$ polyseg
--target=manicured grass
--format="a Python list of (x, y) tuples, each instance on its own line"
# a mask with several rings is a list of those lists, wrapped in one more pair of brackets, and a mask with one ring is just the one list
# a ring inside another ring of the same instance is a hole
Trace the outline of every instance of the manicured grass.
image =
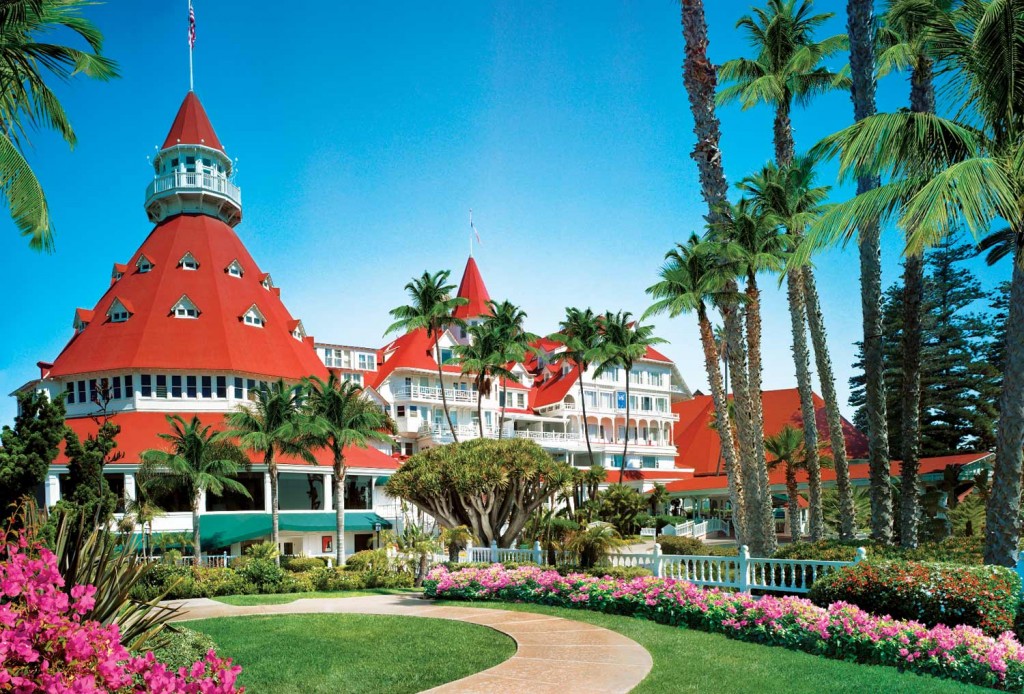
[(417, 692), (470, 675), (498, 664), (514, 654), (516, 645), (510, 638), (487, 627), (439, 619), (351, 614), (316, 614), (309, 615), (249, 616), (193, 621), (188, 623), (189, 628), (209, 634), (217, 644), (218, 655), (230, 657), (243, 668), (239, 681), (250, 694), (351, 693), (394, 693)]
[(277, 594), (232, 595), (216, 597), (211, 599), (230, 605), (239, 606), (282, 604), (289, 603), (299, 599), (310, 598), (341, 598), (377, 595), (407, 594), (422, 592), (418, 589), (364, 589), (352, 591), (319, 591)]
[(653, 669), (633, 694), (668, 694), (678, 692), (728, 692), (732, 694), (761, 694), (784, 691), (788, 694), (799, 694), (884, 692), (888, 694), (948, 694), (956, 692), (992, 692), (986, 689), (899, 671), (891, 667), (858, 665), (780, 648), (731, 640), (722, 635), (662, 625), (647, 620), (564, 608), (497, 602), (439, 601), (439, 605), (468, 606), (541, 613), (594, 624), (615, 631), (634, 640), (648, 650), (654, 661)]

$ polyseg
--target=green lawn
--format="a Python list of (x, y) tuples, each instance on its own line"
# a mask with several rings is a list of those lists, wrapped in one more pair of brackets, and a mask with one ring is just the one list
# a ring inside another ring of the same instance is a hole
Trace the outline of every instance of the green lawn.
[(243, 668), (239, 681), (252, 694), (302, 694), (323, 692), (394, 693), (417, 692), (470, 675), (498, 664), (514, 654), (516, 645), (510, 638), (487, 627), (439, 619), (351, 614), (319, 614), (309, 615), (249, 616), (193, 621), (188, 623), (189, 628), (209, 634), (217, 644), (218, 655), (230, 657)]
[[(646, 679), (633, 691), (637, 694), (688, 692), (728, 692), (732, 694), (761, 694), (784, 691), (788, 694), (798, 694), (884, 692), (888, 694), (946, 694), (956, 692), (992, 692), (986, 689), (898, 671), (890, 667), (857, 665), (779, 648), (730, 640), (722, 635), (671, 627), (642, 619), (610, 615), (589, 611), (521, 604), (473, 602), (471, 606), (548, 614), (602, 626), (631, 638), (646, 648), (654, 660), (653, 669)], [(465, 606), (470, 603), (459, 601), (437, 601), (440, 605)]]
[(286, 604), (299, 599), (310, 598), (336, 598), (357, 597), (375, 595), (414, 594), (422, 591), (416, 589), (364, 589), (351, 591), (319, 591), (278, 594), (233, 595), (216, 597), (212, 599), (229, 605), (242, 606), (278, 604)]

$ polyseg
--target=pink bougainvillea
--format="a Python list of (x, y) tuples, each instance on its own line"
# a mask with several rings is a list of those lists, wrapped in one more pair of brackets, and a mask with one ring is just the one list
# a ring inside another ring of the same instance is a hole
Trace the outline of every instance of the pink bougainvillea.
[(174, 692), (202, 694), (225, 694), (244, 691), (234, 685), (241, 668), (232, 666), (229, 659), (221, 659), (211, 650), (203, 661), (173, 673), (150, 653), (143, 657), (134, 655), (121, 645), (118, 627), (113, 624), (105, 626), (84, 617), (94, 605), (95, 586), (72, 586), (70, 596), (62, 590), (64, 583), (53, 554), (44, 548), (35, 547), (31, 553), (24, 536), (18, 542), (0, 549), (0, 690), (26, 694), (34, 692), (57, 693), (82, 693), (99, 692), (168, 694)]
[(489, 568), (448, 571), (443, 567), (433, 569), (424, 585), (428, 597), (468, 600), (500, 600), (558, 606), (644, 617), (661, 623), (722, 633), (733, 638), (778, 646), (861, 663), (889, 665), (908, 670), (1016, 692), (1024, 692), (1024, 648), (1009, 631), (992, 638), (976, 627), (938, 625), (930, 628), (918, 622), (873, 615), (849, 603), (837, 602), (824, 609), (801, 597), (753, 596), (749, 594), (701, 588), (684, 581), (647, 577), (630, 579), (596, 578), (580, 574), (561, 575), (557, 572), (528, 566), (509, 571), (497, 563)]

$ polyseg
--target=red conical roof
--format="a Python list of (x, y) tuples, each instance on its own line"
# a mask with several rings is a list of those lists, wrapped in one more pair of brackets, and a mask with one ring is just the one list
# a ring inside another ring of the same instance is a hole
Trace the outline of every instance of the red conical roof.
[(457, 296), (467, 299), (469, 302), (455, 309), (454, 316), (462, 319), (466, 319), (489, 314), (490, 310), (487, 304), (490, 298), (474, 258), (470, 256), (467, 262)]
[[(55, 377), (115, 370), (158, 369), (248, 373), (293, 381), (311, 375), (327, 378), (327, 370), (315, 354), (311, 338), (297, 339), (290, 333), (295, 321), (276, 292), (265, 288), (260, 281), (263, 274), (231, 227), (216, 218), (203, 215), (177, 215), (157, 225), (128, 263), (128, 271), (110, 287), (93, 309), (93, 318), (85, 329), (75, 335), (55, 361), (50, 374)], [(174, 318), (171, 310), (184, 296), (200, 311), (198, 318)], [(115, 299), (132, 314), (125, 322), (112, 322), (107, 314)], [(246, 324), (242, 317), (254, 305), (266, 320), (263, 328)], [(178, 264), (188, 252), (199, 265), (196, 270), (186, 270)], [(242, 277), (231, 276), (226, 270), (236, 259), (242, 268)], [(142, 255), (153, 265), (149, 272), (139, 273), (137, 263)]]
[(164, 149), (179, 144), (189, 144), (202, 145), (213, 148), (223, 150), (222, 146), (202, 105), (196, 95), (190, 91), (186, 96), (180, 107), (162, 147)]

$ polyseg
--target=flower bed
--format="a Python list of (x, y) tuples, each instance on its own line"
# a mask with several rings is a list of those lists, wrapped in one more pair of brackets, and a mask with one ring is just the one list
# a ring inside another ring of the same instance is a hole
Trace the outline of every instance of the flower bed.
[(55, 555), (43, 548), (32, 548), (39, 558), (31, 556), (25, 538), (19, 544), (0, 548), (0, 691), (31, 692), (140, 692), (226, 694), (237, 691), (235, 682), (241, 668), (231, 666), (230, 660), (220, 660), (211, 649), (203, 660), (173, 672), (150, 653), (143, 657), (132, 655), (120, 642), (117, 624), (104, 625), (82, 618), (94, 607), (95, 586), (73, 586), (69, 595), (63, 591), (64, 581), (58, 570)]
[(784, 647), (827, 657), (869, 664), (879, 664), (998, 689), (1024, 692), (1024, 649), (1009, 632), (993, 638), (974, 627), (940, 625), (929, 628), (920, 623), (873, 616), (855, 606), (840, 601), (824, 608), (798, 597), (753, 597), (749, 594), (699, 588), (687, 582), (648, 577), (629, 579), (594, 578), (580, 574), (564, 575), (531, 567), (508, 570), (498, 564), (486, 569), (464, 569), (453, 573), (440, 566), (432, 571), (424, 585), (427, 597), (463, 600), (503, 600), (599, 611), (608, 613), (643, 617), (660, 623), (720, 633), (742, 640)]

